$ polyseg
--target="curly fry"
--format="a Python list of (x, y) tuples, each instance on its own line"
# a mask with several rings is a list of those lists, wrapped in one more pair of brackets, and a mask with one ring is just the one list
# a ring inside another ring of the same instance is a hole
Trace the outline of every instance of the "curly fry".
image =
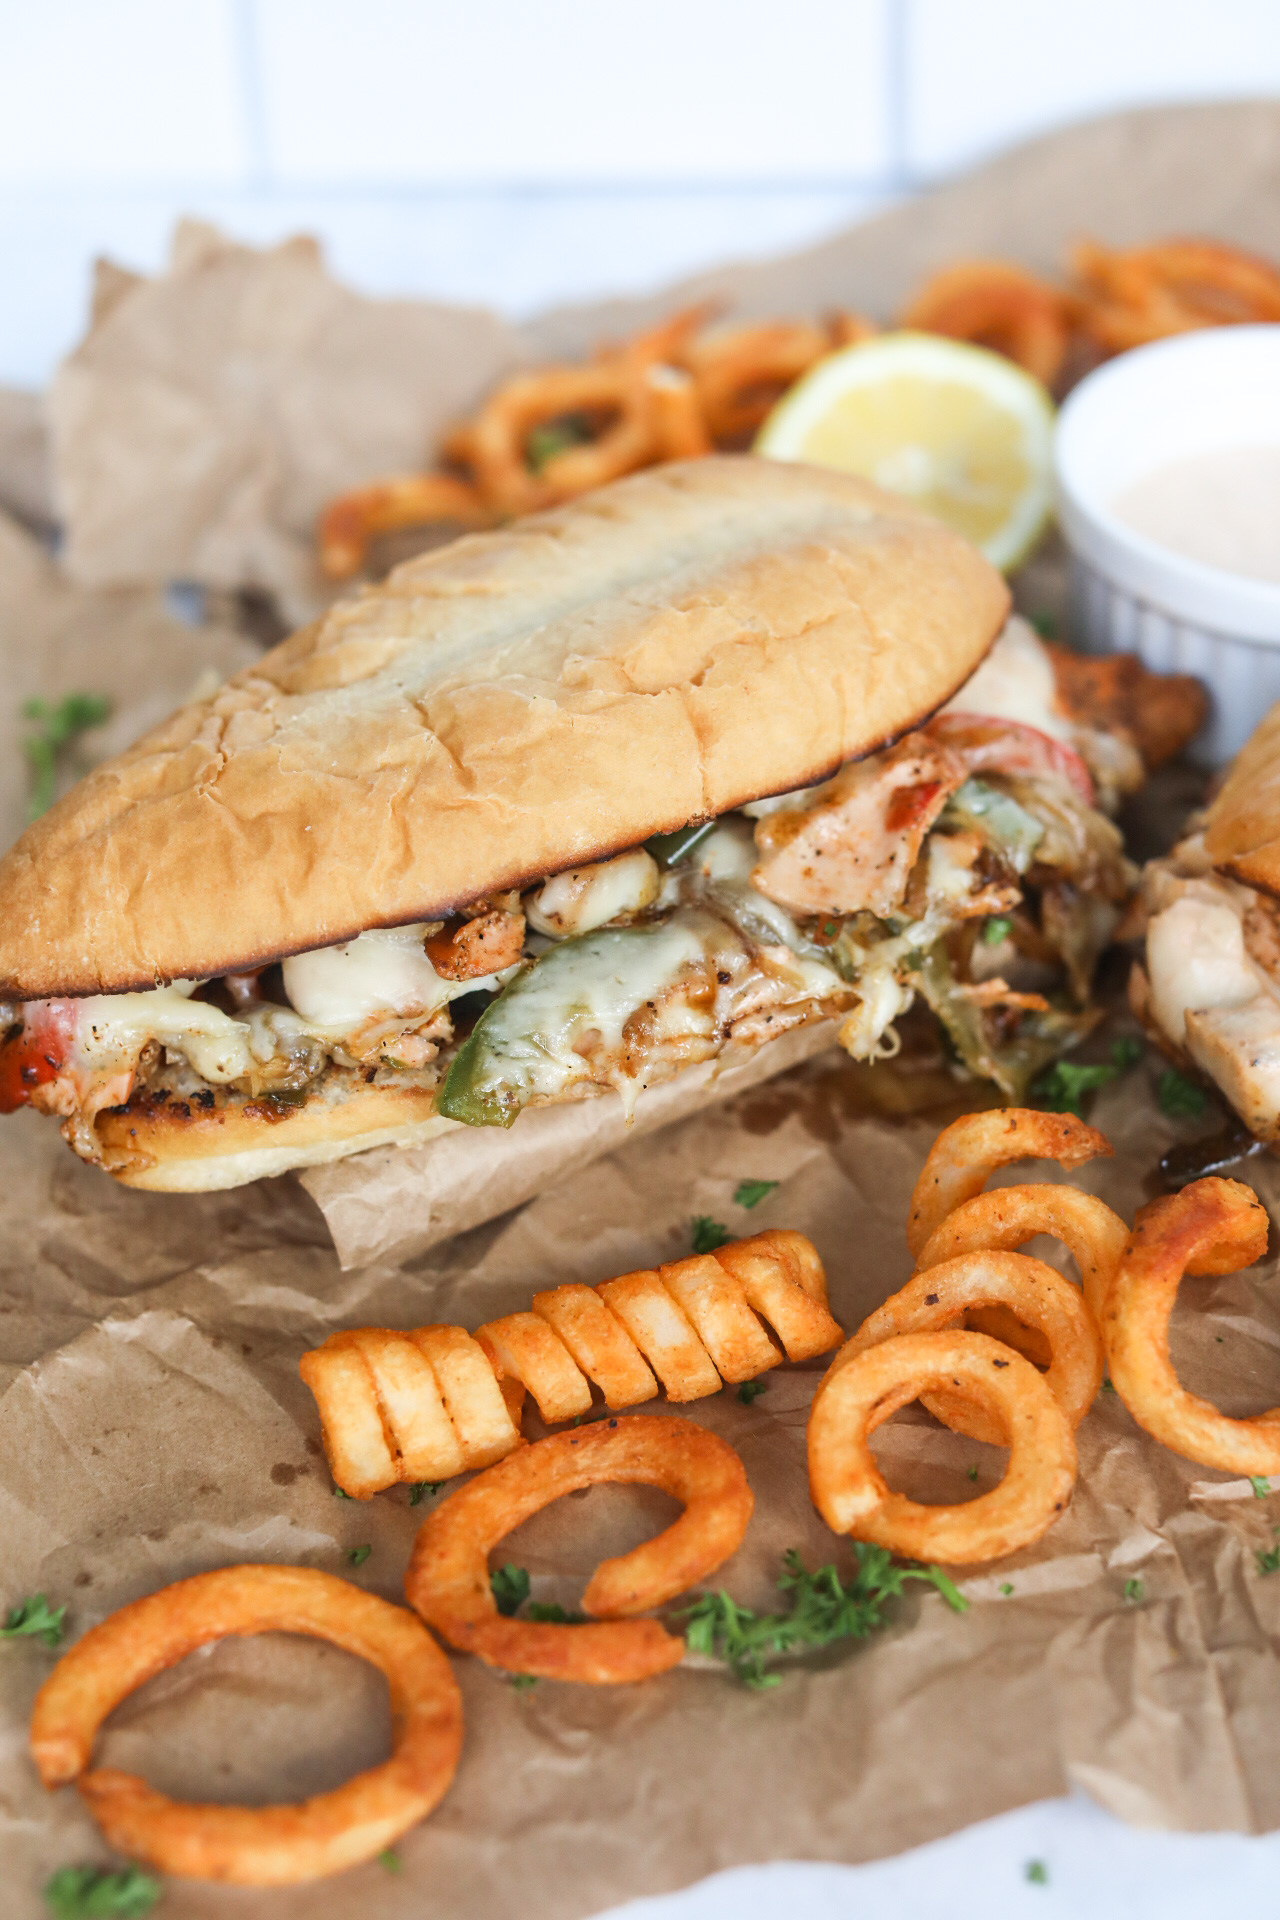
[(535, 1294), (531, 1310), (490, 1321), (471, 1336), (460, 1327), (434, 1326), (403, 1332), (374, 1328), (341, 1331), (301, 1357), (298, 1370), (317, 1400), (325, 1449), (336, 1485), (354, 1498), (365, 1498), (400, 1481), (439, 1481), (494, 1462), (520, 1445), (519, 1422), (526, 1390), (547, 1422), (570, 1419), (591, 1409), (593, 1382), (611, 1409), (641, 1404), (662, 1389), (675, 1402), (702, 1397), (767, 1370), (783, 1357), (765, 1329), (772, 1326), (788, 1359), (796, 1363), (832, 1349), (842, 1334), (827, 1309), (825, 1276), (814, 1247), (800, 1234), (776, 1230), (650, 1271), (631, 1273), (592, 1288), (570, 1284)]
[[(709, 451), (680, 383), (657, 378), (654, 370), (675, 360), (709, 309), (698, 307), (679, 313), (619, 348), (608, 348), (590, 365), (547, 367), (514, 377), (491, 395), (465, 433), (451, 436), (451, 451), (468, 456), (482, 496), (495, 510), (510, 514), (526, 513), (571, 497), (664, 458), (676, 457), (676, 450)], [(533, 430), (567, 418), (605, 422), (586, 443), (551, 452), (535, 473), (529, 466), (528, 447)]]
[(1180, 1386), (1168, 1350), (1168, 1324), (1183, 1274), (1222, 1274), (1250, 1266), (1267, 1252), (1268, 1216), (1253, 1191), (1239, 1182), (1210, 1177), (1191, 1183), (1176, 1194), (1151, 1203), (1140, 1211), (1109, 1296), (1104, 1329), (1111, 1380), (1137, 1423), (1174, 1452), (1203, 1465), (1238, 1474), (1272, 1475), (1280, 1472), (1280, 1406), (1245, 1419), (1233, 1419)]
[[(1127, 1242), (1128, 1230), (1123, 1220), (1098, 1198), (1066, 1185), (1024, 1184), (982, 1192), (956, 1206), (935, 1229), (917, 1255), (917, 1274), (962, 1254), (993, 1250), (1015, 1250), (1042, 1233), (1060, 1240), (1072, 1254), (1081, 1277), (1084, 1298), (1094, 1319), (1101, 1325), (1110, 1287)], [(1040, 1351), (1028, 1355), (1039, 1361)]]
[[(858, 1354), (898, 1334), (951, 1330), (977, 1311), (999, 1307), (1021, 1325), (1040, 1334), (1048, 1353), (1047, 1381), (1075, 1429), (1097, 1396), (1103, 1373), (1103, 1345), (1096, 1323), (1077, 1289), (1047, 1264), (1018, 1253), (983, 1249), (946, 1259), (915, 1276), (867, 1319), (831, 1362), (832, 1373)], [(1004, 1428), (981, 1403), (971, 1402), (953, 1388), (922, 1396), (925, 1406), (949, 1427), (992, 1445), (1005, 1444)]]
[(876, 330), (858, 316), (841, 314), (824, 326), (787, 322), (747, 324), (714, 330), (691, 344), (682, 361), (693, 375), (706, 428), (717, 445), (734, 448), (747, 445), (783, 392), (821, 358), (838, 347), (868, 336)]
[(966, 260), (941, 270), (930, 279), (900, 316), (898, 325), (989, 347), (1017, 363), (1050, 387), (1062, 372), (1071, 336), (1071, 301), (1065, 294), (1020, 267), (1000, 260)]
[(1174, 239), (1146, 247), (1112, 252), (1094, 242), (1082, 241), (1073, 252), (1073, 266), (1084, 287), (1080, 308), (1081, 323), (1106, 351), (1114, 353), (1178, 333), (1214, 325), (1280, 321), (1280, 272), (1267, 261), (1224, 243), (1190, 239)]
[[(463, 1738), (462, 1702), (447, 1660), (414, 1614), (314, 1568), (244, 1564), (197, 1575), (127, 1604), (92, 1629), (62, 1657), (37, 1696), (31, 1723), (30, 1744), (42, 1781), (49, 1788), (74, 1780), (110, 1845), (172, 1874), (254, 1886), (290, 1885), (313, 1880), (374, 1858), (435, 1807), (453, 1779)], [(106, 1716), (137, 1687), (197, 1649), (224, 1637), (281, 1630), (327, 1640), (377, 1666), (388, 1681), (394, 1729), (391, 1759), (299, 1804), (252, 1807), (177, 1802), (116, 1768), (88, 1769), (97, 1732)]]
[(1025, 1158), (1053, 1159), (1067, 1169), (1114, 1150), (1104, 1135), (1071, 1115), (1046, 1113), (1033, 1109), (1006, 1108), (965, 1115), (943, 1130), (934, 1142), (912, 1193), (908, 1214), (907, 1243), (912, 1254), (918, 1257), (932, 1234), (956, 1207), (980, 1193), (991, 1175), (1000, 1167)]
[(493, 526), (496, 517), (471, 485), (450, 475), (434, 473), (388, 479), (339, 497), (326, 507), (319, 522), (319, 564), (326, 576), (336, 580), (349, 578), (360, 570), (372, 538), (408, 527), (446, 523), (474, 530)]
[[(404, 1583), (413, 1607), (449, 1644), (509, 1671), (596, 1684), (630, 1683), (679, 1663), (684, 1644), (655, 1621), (628, 1618), (665, 1603), (721, 1566), (741, 1544), (754, 1504), (740, 1458), (723, 1440), (685, 1420), (631, 1417), (553, 1436), (526, 1447), (440, 1502), (419, 1531)], [(597, 1568), (583, 1595), (582, 1609), (598, 1621), (582, 1625), (500, 1618), (489, 1582), (488, 1555), (509, 1532), (557, 1498), (606, 1481), (658, 1486), (685, 1504), (682, 1516), (656, 1537)]]
[[(964, 1331), (897, 1334), (828, 1370), (813, 1403), (808, 1428), (809, 1485), (814, 1504), (830, 1528), (915, 1559), (969, 1565), (1008, 1554), (1039, 1539), (1066, 1506), (1076, 1477), (1076, 1453), (1071, 1425), (1058, 1400), (1032, 1365), (1015, 1352), (981, 1334)], [(889, 1489), (867, 1444), (871, 1433), (896, 1411), (925, 1393), (955, 1389), (990, 1412), (1011, 1452), (1004, 1478), (991, 1492), (956, 1506), (921, 1505)]]

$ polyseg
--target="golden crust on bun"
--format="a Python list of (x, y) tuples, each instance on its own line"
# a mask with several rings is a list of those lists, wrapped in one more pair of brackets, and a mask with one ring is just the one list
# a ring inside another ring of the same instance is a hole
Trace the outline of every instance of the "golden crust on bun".
[(978, 553), (943, 526), (849, 475), (743, 457), (716, 457), (650, 470), (560, 508), (425, 554), (307, 628), (85, 778), (0, 860), (0, 995), (18, 1000), (142, 989), (170, 979), (213, 976), (344, 941), (366, 929), (432, 919), (468, 902), (595, 858), (761, 796), (801, 787), (902, 734), (939, 706), (972, 674), (1006, 619), (1008, 590)]
[(1280, 896), (1280, 702), (1268, 713), (1237, 756), (1223, 786), (1208, 812), (1204, 846), (1214, 865), (1237, 880), (1272, 895)]

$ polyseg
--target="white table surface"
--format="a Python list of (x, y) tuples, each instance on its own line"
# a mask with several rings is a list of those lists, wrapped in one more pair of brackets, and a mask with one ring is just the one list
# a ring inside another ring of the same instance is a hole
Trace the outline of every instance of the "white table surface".
[[(1079, 1796), (1034, 1804), (894, 1858), (858, 1867), (788, 1863), (723, 1872), (681, 1893), (617, 1906), (600, 1920), (805, 1920), (985, 1920), (1220, 1920), (1226, 1915), (1271, 1916), (1280, 1914), (1280, 1833), (1256, 1839), (1234, 1834), (1174, 1834), (1129, 1828)], [(1027, 1879), (1027, 1867), (1042, 1861), (1048, 1878), (1041, 1884)]]

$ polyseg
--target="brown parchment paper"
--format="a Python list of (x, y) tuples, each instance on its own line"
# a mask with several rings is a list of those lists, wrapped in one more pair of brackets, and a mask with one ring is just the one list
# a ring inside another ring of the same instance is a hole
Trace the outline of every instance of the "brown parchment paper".
[(520, 341), (505, 323), (484, 311), (363, 298), (328, 275), (315, 242), (302, 236), (265, 251), (237, 245), (203, 224), (187, 220), (177, 228), (168, 272), (154, 280), (100, 268), (89, 333), (57, 373), (50, 402), (56, 501), (66, 534), (63, 562), (73, 579), (99, 586), (179, 579), (217, 586), (271, 590), (289, 621), (302, 622), (331, 596), (314, 568), (315, 516), (332, 495), (376, 477), (422, 467), (444, 428), (521, 357)]
[(44, 528), (52, 525), (54, 518), (47, 410), (43, 395), (24, 390), (0, 387), (0, 509), (30, 526)]
[[(913, 1594), (878, 1640), (796, 1663), (776, 1690), (755, 1696), (698, 1662), (638, 1689), (514, 1688), (475, 1663), (458, 1660), (468, 1731), (457, 1782), (436, 1814), (399, 1844), (400, 1874), (374, 1865), (312, 1888), (258, 1893), (171, 1882), (165, 1915), (465, 1918), (517, 1909), (531, 1920), (570, 1920), (739, 1862), (780, 1858), (866, 1860), (1075, 1785), (1126, 1819), (1184, 1829), (1264, 1830), (1280, 1823), (1275, 1727), (1280, 1723), (1280, 1584), (1255, 1568), (1280, 1521), (1280, 1499), (1178, 1460), (1139, 1433), (1114, 1395), (1102, 1394), (1080, 1430), (1080, 1479), (1069, 1513), (1034, 1550), (963, 1578), (968, 1613)], [(295, 1179), (207, 1197), (131, 1194), (73, 1159), (48, 1123), (23, 1114), (0, 1125), (0, 1602), (43, 1589), (77, 1635), (124, 1601), (197, 1569), (257, 1558), (322, 1566), (395, 1600), (421, 1511), (399, 1489), (366, 1504), (334, 1500), (297, 1356), (337, 1326), (453, 1319), (472, 1327), (559, 1280), (599, 1278), (686, 1252), (691, 1217), (708, 1213), (737, 1234), (781, 1224), (812, 1234), (828, 1266), (834, 1310), (849, 1328), (907, 1277), (904, 1208), (926, 1149), (954, 1105), (912, 1114), (920, 1088), (826, 1052), (784, 1076), (566, 1170), (519, 1209), (406, 1259), (343, 1270), (321, 1213)], [(888, 298), (928, 260), (978, 244), (1046, 264), (1078, 226), (1114, 239), (1195, 226), (1272, 247), (1280, 109), (1235, 107), (1129, 116), (1050, 140), (802, 260), (741, 276), (742, 298), (769, 312), (871, 297), (872, 260)], [(114, 1715), (98, 1755), (184, 1795), (262, 1800), (319, 1790), (385, 1753), (388, 1730), (381, 1684), (346, 1655), (272, 1635), (210, 1649), (150, 1685)], [(770, 1606), (781, 1551), (846, 1561), (807, 1503), (803, 1426), (818, 1371), (779, 1369), (749, 1408), (728, 1391), (686, 1410), (739, 1446), (758, 1501), (745, 1547), (717, 1577), (744, 1603)], [(0, 1844), (7, 1914), (36, 1920), (41, 1882), (59, 1865), (108, 1857), (72, 1789), (43, 1794), (25, 1755), (25, 1717), (54, 1654), (24, 1640), (0, 1646)], [(1187, 1383), (1237, 1414), (1280, 1400), (1280, 1294), (1275, 1256), (1248, 1274), (1187, 1283), (1175, 1323), (1175, 1357)], [(574, 1601), (592, 1564), (663, 1523), (658, 1496), (603, 1488), (564, 1502), (503, 1544), (543, 1597)], [(1083, 1168), (1079, 1181), (1129, 1215), (1178, 1127), (1158, 1113), (1153, 1059), (1099, 1096), (1092, 1116), (1116, 1141), (1116, 1158)], [(887, 1471), (918, 1498), (961, 1499), (992, 1483), (1001, 1457), (908, 1412), (882, 1432)], [(96, 514), (86, 476), (92, 453), (105, 489), (130, 479), (123, 446), (139, 451), (135, 508), (158, 497), (147, 443), (88, 437), (82, 500)], [(156, 288), (101, 286), (101, 327)], [(1274, 1162), (1254, 1159), (1243, 1171), (1274, 1213), (1280, 1187)], [(732, 1201), (742, 1178), (780, 1182), (751, 1214)], [(609, 329), (602, 314), (560, 318), (564, 341)], [(166, 626), (149, 658), (157, 666), (176, 639)]]
[[(880, 1640), (797, 1664), (773, 1693), (754, 1695), (698, 1664), (634, 1690), (539, 1686), (524, 1694), (473, 1662), (458, 1660), (468, 1731), (457, 1783), (434, 1817), (403, 1840), (399, 1876), (374, 1865), (312, 1889), (252, 1894), (171, 1883), (164, 1911), (187, 1915), (438, 1915), (455, 1920), (518, 1906), (534, 1920), (571, 1919), (737, 1862), (783, 1857), (867, 1859), (1074, 1784), (1126, 1819), (1187, 1829), (1257, 1830), (1280, 1822), (1274, 1729), (1280, 1708), (1280, 1582), (1257, 1577), (1253, 1551), (1271, 1544), (1280, 1500), (1178, 1460), (1138, 1433), (1116, 1397), (1103, 1394), (1080, 1430), (1081, 1475), (1070, 1511), (1037, 1548), (961, 1579), (971, 1610), (957, 1617), (936, 1596), (908, 1600)], [(686, 1251), (690, 1216), (707, 1212), (739, 1232), (781, 1223), (812, 1233), (828, 1265), (835, 1311), (848, 1327), (908, 1276), (903, 1224), (910, 1187), (943, 1111), (894, 1124), (865, 1110), (866, 1074), (823, 1060), (601, 1159), (508, 1218), (446, 1244), (405, 1271), (373, 1266), (343, 1275), (311, 1204), (293, 1182), (187, 1200), (121, 1191), (73, 1160), (37, 1121), (9, 1123), (0, 1216), (5, 1312), (0, 1319), (0, 1510), (6, 1596), (40, 1590), (69, 1603), (73, 1635), (127, 1599), (199, 1568), (261, 1558), (320, 1566), (396, 1599), (417, 1519), (402, 1489), (365, 1504), (334, 1500), (296, 1356), (338, 1325), (454, 1319), (473, 1326), (557, 1280), (593, 1280)], [(100, 1752), (176, 1793), (255, 1799), (317, 1790), (386, 1751), (386, 1700), (346, 1656), (276, 1639), (225, 1644), (154, 1683), (117, 1714)], [(846, 1555), (808, 1507), (803, 1426), (817, 1371), (778, 1369), (750, 1408), (729, 1391), (685, 1410), (740, 1448), (758, 1503), (745, 1547), (718, 1577), (744, 1602), (768, 1606), (781, 1551), (796, 1545), (813, 1565)], [(23, 1720), (52, 1655), (23, 1641), (0, 1659), (0, 1844), (14, 1914), (36, 1916), (38, 1884), (59, 1863), (105, 1857), (73, 1790), (43, 1795), (22, 1749)], [(1253, 1274), (1188, 1284), (1175, 1341), (1184, 1378), (1235, 1412), (1280, 1398), (1280, 1321), (1274, 1260)], [(537, 1596), (573, 1603), (592, 1564), (663, 1522), (660, 1498), (603, 1489), (565, 1502), (505, 1542), (501, 1555), (529, 1567)], [(1128, 1213), (1145, 1194), (1144, 1174), (1176, 1129), (1157, 1112), (1146, 1066), (1094, 1110), (1118, 1154), (1083, 1171), (1082, 1183)], [(882, 1455), (895, 1482), (925, 1497), (961, 1499), (993, 1482), (1000, 1456), (910, 1415), (886, 1429)], [(731, 1199), (741, 1178), (778, 1179), (778, 1190), (749, 1215)], [(1269, 1204), (1280, 1198), (1273, 1166), (1253, 1162), (1248, 1172)], [(345, 1555), (366, 1543), (373, 1553), (356, 1572)], [(1144, 1582), (1141, 1605), (1123, 1599), (1131, 1578)]]
[(496, 1217), (614, 1149), (731, 1097), (835, 1046), (835, 1022), (822, 1022), (797, 1029), (765, 1047), (693, 1068), (641, 1095), (629, 1124), (619, 1097), (611, 1091), (585, 1100), (529, 1110), (508, 1130), (471, 1128), (441, 1120), (442, 1135), (411, 1147), (387, 1147), (309, 1170), (300, 1179), (322, 1211), (344, 1269), (383, 1261), (401, 1265), (453, 1235)]
[(5, 750), (0, 756), (0, 844), (7, 847), (27, 823), (28, 770), (19, 744), (25, 730), (22, 706), (33, 697), (55, 704), (68, 693), (85, 692), (106, 695), (112, 705), (111, 719), (80, 739), (62, 772), (64, 785), (86, 765), (120, 751), (193, 695), (198, 685), (202, 693), (259, 656), (259, 649), (243, 636), (218, 625), (189, 626), (166, 610), (160, 593), (153, 587), (91, 591), (68, 582), (39, 540), (0, 509), (0, 683), (3, 687)]

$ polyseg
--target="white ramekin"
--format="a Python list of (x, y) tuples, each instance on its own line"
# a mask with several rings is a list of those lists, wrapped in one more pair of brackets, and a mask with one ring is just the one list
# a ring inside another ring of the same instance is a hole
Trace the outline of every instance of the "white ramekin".
[(1194, 673), (1206, 683), (1212, 698), (1211, 716), (1191, 750), (1201, 764), (1218, 765), (1234, 756), (1280, 693), (1280, 585), (1245, 577), (1179, 556), (1129, 528), (1112, 513), (1110, 505), (1122, 490), (1166, 463), (1196, 453), (1248, 445), (1280, 446), (1280, 325), (1222, 327), (1179, 336), (1129, 352), (1092, 373), (1074, 390), (1062, 409), (1054, 442), (1058, 515), (1071, 554), (1073, 638), (1090, 652), (1134, 652), (1152, 670)]

